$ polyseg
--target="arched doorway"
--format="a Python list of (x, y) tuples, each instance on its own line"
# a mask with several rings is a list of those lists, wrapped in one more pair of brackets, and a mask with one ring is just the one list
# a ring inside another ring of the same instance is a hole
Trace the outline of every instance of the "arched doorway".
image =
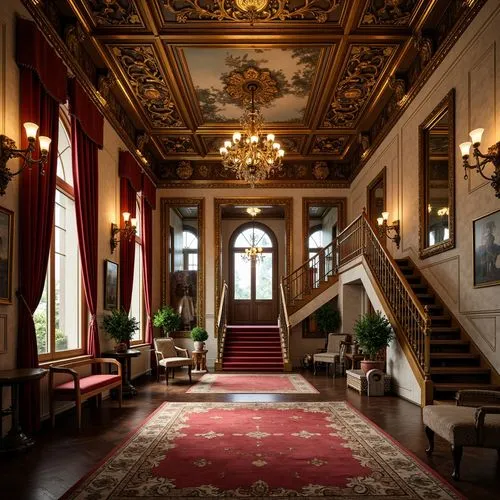
[[(277, 239), (272, 230), (264, 224), (256, 222), (241, 224), (232, 234), (229, 243), (229, 297), (229, 323), (234, 324), (276, 324), (278, 313), (278, 293), (277, 284), (278, 264)], [(253, 247), (263, 249), (255, 256), (250, 256), (248, 250)]]

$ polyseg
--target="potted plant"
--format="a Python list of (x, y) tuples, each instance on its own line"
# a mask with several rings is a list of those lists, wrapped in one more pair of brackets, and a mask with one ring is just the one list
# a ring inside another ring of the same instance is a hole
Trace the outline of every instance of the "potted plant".
[(208, 334), (207, 332), (204, 328), (197, 326), (191, 330), (190, 335), (194, 342), (194, 350), (197, 351), (203, 351), (205, 346), (204, 342), (208, 339)]
[(153, 321), (153, 325), (162, 329), (162, 336), (169, 337), (171, 333), (179, 329), (181, 322), (181, 317), (172, 307), (168, 306), (163, 306), (154, 314)]
[(318, 329), (325, 335), (325, 348), (328, 340), (328, 334), (332, 333), (340, 327), (341, 321), (340, 313), (334, 306), (331, 302), (327, 302), (317, 310), (314, 314)]
[(128, 347), (128, 343), (132, 338), (135, 331), (139, 329), (139, 324), (135, 317), (130, 317), (124, 309), (113, 309), (110, 315), (104, 316), (102, 326), (110, 338), (114, 339), (116, 343), (115, 348), (115, 352), (125, 352)]
[(356, 322), (354, 326), (354, 332), (358, 343), (363, 352), (368, 359), (361, 361), (361, 369), (366, 373), (373, 368), (384, 369), (384, 361), (376, 361), (377, 353), (383, 348), (387, 347), (394, 337), (393, 330), (389, 321), (379, 310), (374, 313), (367, 313), (361, 316)]

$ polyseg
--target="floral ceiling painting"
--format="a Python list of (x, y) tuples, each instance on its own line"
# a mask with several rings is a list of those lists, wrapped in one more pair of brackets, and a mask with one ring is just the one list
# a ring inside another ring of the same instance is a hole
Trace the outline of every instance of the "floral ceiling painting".
[(311, 47), (271, 49), (205, 48), (185, 47), (183, 51), (198, 99), (204, 122), (230, 122), (239, 121), (243, 110), (249, 106), (249, 95), (244, 86), (251, 82), (257, 82), (258, 88), (255, 97), (256, 105), (261, 111), (266, 122), (283, 123), (301, 123), (303, 119), (321, 55), (321, 48)]

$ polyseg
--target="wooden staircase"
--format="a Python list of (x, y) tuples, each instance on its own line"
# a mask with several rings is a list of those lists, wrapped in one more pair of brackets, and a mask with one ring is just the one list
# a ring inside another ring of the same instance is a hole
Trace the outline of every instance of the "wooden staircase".
[(463, 389), (498, 389), (498, 385), (492, 384), (492, 372), (486, 360), (472, 344), (467, 334), (461, 327), (446, 306), (409, 258), (395, 260), (397, 265), (421, 304), (426, 307), (430, 318), (430, 373), (434, 391), (434, 400), (449, 400), (454, 398), (456, 391)]
[[(292, 315), (321, 294), (329, 288), (335, 283), (338, 282), (339, 277), (337, 273), (336, 275), (330, 275), (321, 280), (316, 281), (313, 286), (306, 289), (303, 294), (299, 298), (292, 300), (288, 306), (288, 312), (290, 316)], [(318, 308), (323, 304), (319, 303)]]
[(284, 366), (279, 327), (272, 325), (259, 325), (237, 326), (227, 325), (222, 362), (222, 369), (223, 371), (278, 372), (284, 372)]

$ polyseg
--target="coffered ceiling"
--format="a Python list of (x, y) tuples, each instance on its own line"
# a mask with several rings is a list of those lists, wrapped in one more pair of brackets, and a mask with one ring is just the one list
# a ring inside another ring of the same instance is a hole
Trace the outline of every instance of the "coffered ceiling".
[(56, 0), (51, 8), (41, 8), (97, 91), (101, 104), (112, 112), (120, 128), (132, 141), (139, 155), (163, 185), (234, 185), (239, 183), (220, 164), (218, 149), (239, 125), (239, 120), (248, 102), (247, 82), (257, 82), (256, 102), (264, 117), (264, 131), (274, 133), (286, 152), (283, 172), (269, 182), (307, 185), (344, 186), (356, 175), (366, 156), (411, 95), (429, 63), (452, 33), (460, 19), (477, 11), (484, 2), (449, 0), (79, 0)]

